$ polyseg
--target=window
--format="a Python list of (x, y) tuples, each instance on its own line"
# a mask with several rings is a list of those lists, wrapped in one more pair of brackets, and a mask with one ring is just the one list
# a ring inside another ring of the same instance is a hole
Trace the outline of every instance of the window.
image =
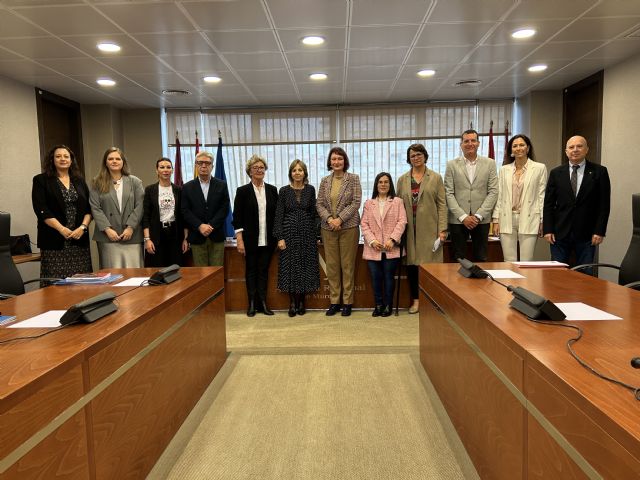
[(342, 145), (350, 157), (350, 172), (360, 174), (364, 198), (370, 198), (375, 177), (381, 171), (388, 171), (394, 180), (407, 171), (406, 150), (411, 143), (423, 143), (429, 152), (428, 167), (444, 176), (447, 161), (460, 155), (459, 142), (462, 131), (474, 127), (480, 134), (480, 154), (487, 155), (489, 131), (493, 120), (495, 157), (499, 166), (502, 162), (505, 143), (504, 127), (512, 118), (513, 100), (491, 101), (455, 102), (417, 105), (332, 107), (311, 109), (243, 110), (212, 110), (198, 111), (170, 110), (166, 111), (167, 151), (169, 158), (175, 158), (174, 132), (178, 132), (181, 144), (182, 174), (185, 181), (193, 178), (196, 131), (201, 144), (200, 149), (216, 154), (219, 130), (222, 136), (224, 165), (232, 203), (236, 188), (250, 181), (244, 170), (247, 159), (254, 153), (265, 157), (269, 167), (265, 181), (279, 187), (288, 184), (288, 168), (291, 161), (297, 158), (303, 160), (308, 166), (310, 183), (318, 187), (322, 177), (327, 175), (326, 159), (329, 149), (336, 144)]

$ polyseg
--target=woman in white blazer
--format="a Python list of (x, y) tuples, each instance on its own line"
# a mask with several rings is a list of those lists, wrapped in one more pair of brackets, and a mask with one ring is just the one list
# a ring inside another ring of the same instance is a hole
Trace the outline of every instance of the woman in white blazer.
[(541, 235), (542, 218), (547, 175), (546, 165), (534, 161), (535, 156), (532, 143), (526, 135), (519, 134), (512, 137), (508, 142), (507, 149), (509, 156), (501, 168), (499, 174), (499, 186), (498, 199), (493, 214), (493, 231), (495, 235), (499, 235), (505, 261), (518, 261), (518, 242), (520, 250), (519, 261), (532, 261), (537, 238)]
[(372, 316), (390, 317), (392, 310), (394, 287), (394, 274), (397, 270), (400, 259), (400, 252), (399, 245), (407, 223), (407, 219), (403, 200), (395, 195), (395, 191), (391, 177), (389, 173), (383, 172), (377, 175), (375, 179), (372, 198), (365, 202), (361, 225), (364, 240), (363, 257), (367, 261), (371, 276), (374, 294), (375, 306)]

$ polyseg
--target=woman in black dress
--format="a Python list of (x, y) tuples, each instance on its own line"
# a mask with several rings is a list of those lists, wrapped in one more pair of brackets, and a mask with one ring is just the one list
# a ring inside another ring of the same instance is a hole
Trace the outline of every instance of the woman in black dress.
[(33, 177), (32, 198), (33, 209), (37, 217), (37, 243), (41, 253), (41, 266), (40, 277), (45, 278), (65, 278), (78, 273), (87, 273), (92, 271), (89, 243), (88, 226), (91, 220), (88, 187), (81, 174), (73, 152), (65, 145), (57, 145), (47, 155), (44, 161), (44, 172)]
[(274, 227), (274, 235), (278, 242), (278, 247), (280, 251), (279, 260), (278, 290), (289, 293), (290, 300), (289, 317), (305, 314), (305, 294), (319, 290), (319, 273), (317, 243), (317, 229), (316, 197), (314, 187), (308, 184), (308, 170), (303, 161), (295, 159), (291, 164), (289, 168), (290, 185), (281, 188), (279, 194)]

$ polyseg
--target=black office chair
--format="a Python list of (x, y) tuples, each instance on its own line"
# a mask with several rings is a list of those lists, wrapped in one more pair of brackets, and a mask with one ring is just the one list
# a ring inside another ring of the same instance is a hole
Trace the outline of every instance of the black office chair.
[(0, 211), (0, 273), (0, 300), (8, 298), (25, 293), (25, 285), (30, 283), (42, 281), (57, 281), (57, 278), (38, 278), (24, 282), (12, 258), (10, 250), (10, 232), (11, 218), (9, 213)]
[(618, 284), (640, 291), (640, 194), (632, 194), (632, 213), (633, 229), (630, 244), (620, 266), (610, 264), (596, 263), (579, 265), (571, 268), (578, 271), (590, 267), (605, 267), (617, 269), (619, 272)]

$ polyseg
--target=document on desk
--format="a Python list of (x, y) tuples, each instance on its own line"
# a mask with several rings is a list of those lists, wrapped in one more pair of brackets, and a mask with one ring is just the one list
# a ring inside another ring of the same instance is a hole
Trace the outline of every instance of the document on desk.
[(573, 302), (569, 303), (556, 303), (556, 305), (566, 316), (566, 321), (578, 320), (582, 321), (601, 320), (622, 320), (622, 318), (590, 306), (581, 302)]
[(56, 328), (61, 326), (60, 319), (67, 310), (50, 310), (50, 311), (43, 313), (25, 320), (7, 326), (7, 328)]
[(566, 268), (570, 266), (568, 264), (556, 261), (524, 261), (520, 262), (510, 262), (513, 264), (521, 268)]
[[(118, 287), (131, 286), (141, 286), (143, 282), (146, 282), (148, 281), (150, 277), (146, 276), (148, 277), (132, 277), (125, 280), (114, 285), (114, 286)], [(144, 283), (146, 284), (143, 286), (148, 286), (148, 283)]]
[(524, 276), (518, 273), (511, 270), (505, 269), (500, 269), (498, 270), (484, 270), (488, 273), (494, 278), (498, 279), (513, 278), (525, 278)]

